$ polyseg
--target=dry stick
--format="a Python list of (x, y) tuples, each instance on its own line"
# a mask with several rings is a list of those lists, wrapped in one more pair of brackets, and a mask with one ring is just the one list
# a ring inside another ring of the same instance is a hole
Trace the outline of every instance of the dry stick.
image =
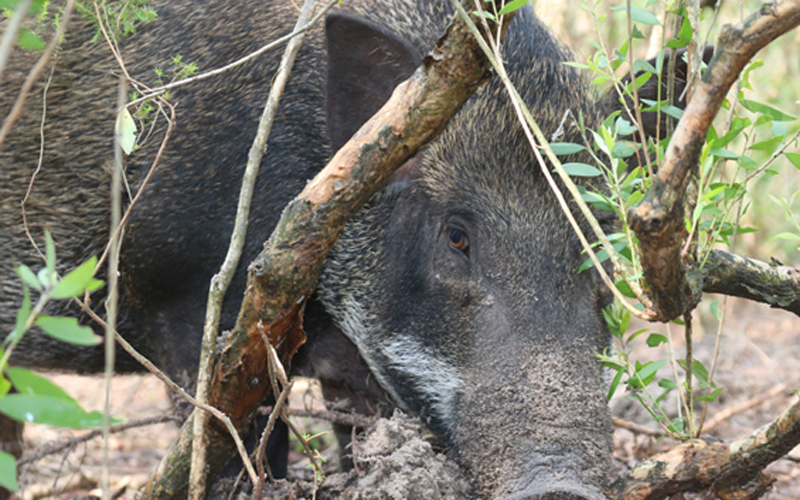
[[(111, 194), (110, 257), (108, 265), (108, 294), (105, 306), (107, 314), (104, 343), (105, 347), (105, 360), (104, 375), (105, 397), (103, 421), (103, 464), (101, 477), (102, 499), (109, 500), (110, 491), (109, 464), (109, 447), (112, 379), (115, 361), (115, 348), (114, 333), (116, 328), (118, 305), (118, 271), (120, 240), (119, 236), (115, 234), (121, 218), (121, 195), (123, 164), (123, 153), (119, 134), (115, 132), (114, 143), (114, 159), (111, 186)], [(123, 111), (127, 100), (127, 83), (124, 76), (121, 76), (118, 87), (118, 101), (115, 116)]]
[[(244, 428), (269, 390), (270, 384), (266, 376), (266, 351), (260, 332), (266, 333), (271, 343), (282, 346), (282, 354), (287, 360), (305, 339), (300, 324), (300, 315), (320, 273), (323, 259), (347, 221), (391, 173), (414, 152), (434, 137), (447, 121), (488, 75), (489, 65), (479, 54), (473, 37), (461, 22), (455, 22), (434, 47), (434, 55), (425, 57), (422, 66), (407, 82), (400, 85), (384, 107), (364, 125), (352, 140), (337, 153), (328, 165), (285, 210), (282, 218), (262, 253), (249, 268), (246, 292), (234, 330), (226, 339), (226, 346), (215, 371), (211, 400), (233, 418), (237, 428)], [(146, 486), (141, 498), (177, 498), (186, 495), (187, 457), (192, 437), (192, 425), (187, 424)], [(209, 457), (208, 475), (216, 474), (230, 449), (230, 439), (227, 431), (211, 424), (209, 438), (216, 453)]]
[(4, 33), (0, 42), (0, 84), (2, 81), (2, 76), (6, 65), (14, 45), (17, 39), (17, 34), (21, 26), (23, 20), (31, 6), (33, 0), (21, 0), (18, 4), (6, 26)]
[(47, 112), (47, 95), (51, 84), (55, 69), (55, 64), (53, 64), (49, 75), (42, 92), (42, 113), (39, 125), (39, 133), (40, 137), (39, 148), (39, 153), (36, 167), (31, 176), (26, 193), (21, 202), (21, 212), (24, 230), (29, 241), (36, 252), (40, 257), (42, 261), (46, 261), (46, 258), (35, 241), (30, 231), (27, 219), (26, 203), (30, 196), (37, 176), (41, 170), (44, 161), (45, 141), (45, 127)]
[(141, 97), (131, 102), (131, 104), (137, 104), (142, 101), (155, 97), (175, 88), (191, 83), (199, 81), (221, 74), (237, 67), (284, 43), (304, 34), (314, 26), (320, 18), (326, 14), (333, 6), (341, 2), (341, 0), (330, 0), (317, 14), (301, 27), (296, 27), (294, 31), (267, 44), (253, 52), (225, 66), (203, 73), (148, 90), (148, 93), (143, 93)]
[(293, 382), (289, 382), (279, 394), (275, 404), (273, 412), (271, 413), (261, 438), (255, 454), (255, 458), (258, 474), (258, 481), (254, 486), (253, 498), (261, 498), (266, 479), (264, 468), (265, 462), (270, 475), (270, 480), (274, 482), (271, 472), (265, 456), (268, 439), (273, 429), (278, 417), (282, 412), (287, 400), (293, 386)]
[(677, 390), (681, 403), (678, 407), (679, 417), (681, 416), (681, 407), (688, 416), (690, 413), (689, 406), (684, 389), (680, 383), (677, 383), (680, 379), (679, 376), (678, 365), (672, 340), (672, 333), (670, 324), (668, 322), (666, 325), (668, 346), (670, 355), (670, 363), (672, 368), (673, 376), (677, 384)]
[(612, 420), (613, 425), (619, 428), (623, 428), (635, 433), (659, 438), (665, 435), (664, 432), (646, 427), (642, 425), (619, 418), (613, 417)]
[(688, 412), (686, 418), (688, 425), (688, 434), (694, 438), (694, 413), (693, 372), (693, 359), (692, 324), (692, 317), (691, 313), (687, 313), (684, 317), (684, 332), (686, 347), (685, 363), (686, 381), (686, 399)]
[(781, 383), (765, 393), (733, 406), (725, 409), (716, 414), (713, 418), (709, 420), (704, 430), (708, 431), (728, 419), (751, 408), (759, 405), (785, 391), (790, 386), (786, 383)]
[[(294, 64), (295, 58), (304, 40), (304, 33), (290, 40), (282, 58), (261, 117), (256, 135), (250, 150), (241, 186), (234, 226), (227, 254), (219, 272), (212, 277), (208, 297), (201, 349), (196, 395), (198, 401), (207, 404), (209, 396), (209, 386), (213, 367), (215, 350), (223, 299), (238, 266), (242, 253), (246, 237), (250, 208), (261, 160), (267, 149), (267, 142), (278, 108), (280, 99)], [(189, 499), (200, 500), (205, 497), (206, 484), (205, 479), (206, 475), (205, 470), (207, 447), (204, 428), (207, 424), (208, 416), (204, 411), (195, 412)], [(298, 31), (307, 23), (317, 4), (317, 0), (305, 0), (294, 29)]]
[(688, 276), (680, 255), (686, 232), (684, 221), (683, 198), (689, 181), (697, 169), (697, 164), (709, 126), (724, 100), (726, 93), (755, 52), (782, 34), (800, 24), (800, 0), (785, 0), (778, 4), (763, 6), (760, 11), (737, 25), (724, 27), (718, 39), (717, 50), (708, 69), (704, 74), (685, 110), (668, 147), (663, 164), (644, 200), (631, 214), (631, 225), (639, 238), (644, 276), (649, 286), (659, 320), (670, 320), (686, 312), (699, 300), (698, 272)]
[(59, 25), (49, 44), (35, 65), (29, 73), (10, 112), (4, 121), (0, 133), (0, 147), (1, 149), (13, 125), (20, 118), (27, 97), (32, 87), (39, 75), (46, 65), (63, 37), (75, 4), (75, 0), (67, 0)]
[[(97, 429), (86, 433), (78, 437), (70, 439), (66, 441), (49, 444), (29, 455), (27, 454), (17, 461), (18, 465), (23, 465), (37, 461), (47, 456), (57, 454), (75, 447), (77, 445), (91, 440), (103, 434), (103, 429)], [(113, 434), (125, 431), (130, 429), (168, 422), (179, 422), (182, 420), (175, 416), (165, 415), (146, 418), (131, 421), (124, 424), (115, 425), (110, 427), (109, 432)]]
[[(506, 74), (504, 66), (499, 62), (499, 48), (492, 49), (488, 46), (466, 11), (456, 0), (450, 0), (472, 32), (482, 49), (506, 87), (508, 93), (526, 137), (546, 179), (558, 201), (563, 212), (568, 219), (586, 252), (594, 264), (603, 281), (625, 309), (635, 316), (644, 319), (652, 319), (647, 310), (643, 311), (636, 309), (616, 287), (603, 267), (570, 210), (564, 197), (554, 180), (547, 165), (541, 155), (540, 148), (545, 150), (548, 157), (572, 195), (575, 202), (601, 242), (608, 255), (615, 255), (613, 247), (576, 187), (553, 152), (530, 112)], [(536, 140), (532, 137), (536, 134)]]

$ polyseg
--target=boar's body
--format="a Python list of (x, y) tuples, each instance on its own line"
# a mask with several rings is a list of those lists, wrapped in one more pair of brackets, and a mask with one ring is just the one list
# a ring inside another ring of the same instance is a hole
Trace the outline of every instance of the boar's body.
[[(347, 397), (359, 409), (373, 408), (380, 402), (418, 414), (472, 474), (478, 494), (494, 498), (600, 498), (611, 448), (611, 431), (600, 366), (592, 356), (609, 342), (599, 309), (607, 303), (592, 273), (576, 273), (585, 256), (536, 164), (498, 79), (493, 79), (468, 102), (440, 136), (408, 162), (347, 227), (328, 259), (315, 297), (304, 318), (310, 341), (295, 358), (295, 370), (321, 378), (327, 397)], [(279, 55), (273, 53), (216, 78), (178, 88), (173, 97), (179, 116), (172, 140), (126, 230), (121, 259), (123, 306), (120, 332), (180, 382), (191, 385), (197, 360), (208, 281), (223, 259), (231, 229), (241, 173)], [(233, 326), (245, 281), (246, 268), (274, 227), (283, 206), (387, 97), (396, 83), (411, 74), (449, 19), (449, 4), (440, 0), (348, 1), (307, 37), (283, 100), (258, 180), (244, 256), (223, 310), (222, 328)], [(44, 165), (26, 205), (32, 233), (40, 239), (44, 226), (52, 230), (65, 269), (102, 250), (107, 238), (106, 200), (115, 95), (114, 63), (103, 45), (80, 45), (93, 33), (86, 27), (66, 40), (48, 94)], [(154, 84), (152, 67), (166, 67), (176, 53), (203, 69), (216, 68), (290, 30), (295, 15), (290, 2), (176, 2), (155, 2), (160, 16), (125, 43), (123, 54), (133, 77)], [(561, 63), (569, 57), (527, 7), (511, 23), (504, 49), (509, 72), (546, 134), (558, 131), (568, 109), (596, 124), (596, 106), (579, 75)], [(38, 264), (26, 245), (19, 207), (38, 155), (37, 124), (41, 117), (41, 84), (34, 92), (23, 119), (0, 152), (0, 265), (4, 284), (0, 292), (0, 326), (10, 332), (19, 298), (11, 263)], [(15, 352), (15, 364), (83, 372), (101, 370), (101, 349), (73, 349), (32, 333)], [(157, 145), (154, 139), (129, 158), (128, 179), (134, 189), (141, 183)], [(5, 114), (22, 74), (12, 72), (4, 81), (0, 109)], [(137, 370), (136, 364), (122, 355), (119, 371)], [(579, 142), (566, 124), (567, 141)], [(69, 304), (55, 314), (78, 312)]]

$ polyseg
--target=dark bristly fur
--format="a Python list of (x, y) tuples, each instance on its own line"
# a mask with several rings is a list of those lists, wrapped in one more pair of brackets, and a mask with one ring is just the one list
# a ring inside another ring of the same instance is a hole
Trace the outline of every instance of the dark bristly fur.
[[(477, 495), (493, 498), (600, 498), (611, 448), (611, 431), (601, 368), (592, 356), (609, 342), (600, 309), (608, 302), (592, 272), (576, 273), (585, 256), (534, 160), (499, 80), (494, 78), (470, 100), (435, 141), (415, 156), (348, 226), (326, 263), (317, 293), (304, 318), (310, 341), (295, 357), (294, 371), (320, 378), (328, 398), (346, 398), (362, 412), (395, 406), (420, 416), (471, 475)], [(193, 386), (209, 279), (224, 259), (246, 155), (280, 55), (278, 50), (216, 78), (185, 86), (172, 93), (179, 117), (172, 140), (158, 170), (126, 228), (121, 259), (123, 305), (120, 332), (179, 382)], [(331, 136), (338, 147), (387, 98), (392, 86), (409, 74), (448, 24), (449, 3), (442, 0), (356, 0), (340, 5), (328, 19), (329, 32), (319, 25), (310, 33), (298, 57), (262, 166), (250, 217), (250, 228), (242, 262), (224, 305), (222, 329), (233, 326), (243, 291), (246, 267), (268, 237), (285, 205), (331, 156)], [(30, 231), (41, 245), (44, 227), (53, 232), (62, 272), (100, 252), (107, 241), (109, 174), (117, 70), (106, 45), (89, 43), (94, 28), (82, 24), (72, 30), (58, 56), (47, 99), (44, 162), (27, 205)], [(167, 68), (176, 53), (205, 70), (219, 67), (289, 31), (295, 16), (291, 2), (157, 1), (158, 18), (124, 42), (123, 56), (133, 77), (155, 86), (154, 67)], [(562, 125), (567, 109), (596, 125), (601, 111), (579, 74), (561, 63), (570, 57), (526, 7), (511, 24), (504, 50), (509, 73), (546, 135), (564, 127), (564, 141), (580, 142), (568, 121)], [(0, 152), (0, 331), (10, 332), (21, 296), (13, 264), (40, 267), (22, 228), (20, 203), (37, 163), (44, 77), (31, 94), (25, 114)], [(19, 346), (11, 362), (23, 366), (88, 373), (102, 370), (102, 350), (59, 344), (33, 331)], [(33, 56), (16, 52), (2, 83), (0, 114), (5, 116)], [(139, 186), (158, 145), (158, 135), (128, 158), (127, 177), (133, 190)], [(74, 305), (64, 303), (51, 309), (53, 314), (81, 314)], [(117, 366), (121, 372), (141, 369), (124, 354)], [(465, 237), (469, 248), (459, 250), (448, 240)], [(94, 295), (93, 304), (102, 304), (104, 290)]]

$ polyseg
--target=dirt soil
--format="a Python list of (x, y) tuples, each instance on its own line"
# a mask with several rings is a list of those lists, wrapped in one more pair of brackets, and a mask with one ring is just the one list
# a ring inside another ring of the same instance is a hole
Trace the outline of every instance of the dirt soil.
[[(749, 406), (717, 422), (707, 433), (728, 442), (743, 437), (775, 418), (796, 399), (795, 391), (800, 383), (800, 320), (793, 315), (731, 298), (723, 331), (716, 380), (724, 388), (719, 402), (709, 405), (709, 422), (731, 408)], [(338, 473), (338, 452), (331, 435), (323, 435), (314, 441), (327, 461), (324, 467), (326, 478), (316, 498), (366, 499), (469, 498), (468, 483), (456, 466), (432, 449), (427, 431), (412, 420), (399, 415), (390, 420), (383, 420), (356, 444), (358, 472)], [(101, 439), (95, 439), (21, 467), (23, 491), (19, 497), (28, 500), (44, 498), (75, 499), (98, 498), (103, 453)], [(132, 499), (177, 433), (177, 425), (169, 422), (132, 429), (113, 435), (110, 440), (111, 485), (118, 499)], [(171, 409), (163, 386), (151, 376), (126, 376), (114, 379), (114, 415), (130, 421), (167, 414)], [(615, 432), (615, 478), (646, 457), (677, 444), (671, 439), (658, 440), (620, 428)], [(800, 499), (800, 447), (773, 464), (767, 469), (778, 479), (774, 488), (765, 498), (772, 500)], [(314, 472), (297, 447), (291, 456), (290, 484), (282, 482), (268, 492), (264, 498), (312, 498)], [(102, 379), (57, 375), (50, 377), (91, 410), (102, 408)], [(716, 336), (716, 321), (708, 311), (701, 311), (700, 320), (695, 321), (694, 350), (696, 357), (709, 366)], [(42, 426), (27, 426), (25, 437), (29, 454), (54, 441), (65, 441), (80, 436), (84, 432), (52, 429)], [(641, 407), (620, 391), (610, 405), (615, 416), (656, 430), (656, 425)], [(323, 404), (314, 381), (300, 381), (289, 403), (294, 408), (321, 409)], [(638, 338), (634, 356), (642, 360), (668, 358), (667, 350), (647, 348), (644, 334)], [(296, 419), (303, 432), (314, 434), (330, 429), (326, 422), (312, 419)], [(677, 356), (685, 356), (682, 326), (670, 327)], [(642, 328), (667, 334), (662, 325), (633, 325), (631, 331)], [(677, 401), (668, 399), (665, 405), (668, 414), (676, 415)], [(670, 377), (671, 370), (667, 364), (659, 372), (659, 376)]]

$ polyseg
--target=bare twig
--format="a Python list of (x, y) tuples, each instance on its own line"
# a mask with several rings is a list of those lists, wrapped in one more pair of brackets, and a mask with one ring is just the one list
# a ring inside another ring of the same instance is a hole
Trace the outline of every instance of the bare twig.
[(785, 383), (781, 383), (771, 389), (767, 392), (759, 395), (741, 403), (725, 409), (716, 414), (708, 422), (704, 429), (705, 431), (709, 431), (724, 421), (736, 415), (761, 404), (786, 391), (789, 386)]
[[(65, 441), (47, 444), (30, 454), (25, 454), (18, 462), (19, 466), (35, 462), (47, 456), (57, 454), (75, 447), (77, 445), (95, 439), (103, 434), (103, 429), (97, 429), (88, 432), (78, 437), (70, 439)], [(131, 429), (169, 422), (180, 423), (182, 420), (176, 416), (168, 415), (162, 415), (158, 416), (134, 420), (123, 424), (115, 425), (110, 427), (109, 433), (113, 434), (125, 431)]]
[(177, 87), (209, 78), (224, 73), (241, 65), (282, 44), (304, 34), (315, 25), (318, 20), (323, 16), (335, 5), (342, 0), (329, 0), (327, 4), (312, 18), (301, 27), (295, 27), (294, 31), (267, 44), (253, 52), (225, 66), (203, 73), (158, 87), (150, 89), (139, 98), (130, 104), (135, 104), (162, 94)]
[(635, 433), (649, 436), (659, 438), (665, 435), (664, 432), (637, 424), (623, 419), (614, 417), (612, 420), (613, 425), (619, 428), (623, 428)]

